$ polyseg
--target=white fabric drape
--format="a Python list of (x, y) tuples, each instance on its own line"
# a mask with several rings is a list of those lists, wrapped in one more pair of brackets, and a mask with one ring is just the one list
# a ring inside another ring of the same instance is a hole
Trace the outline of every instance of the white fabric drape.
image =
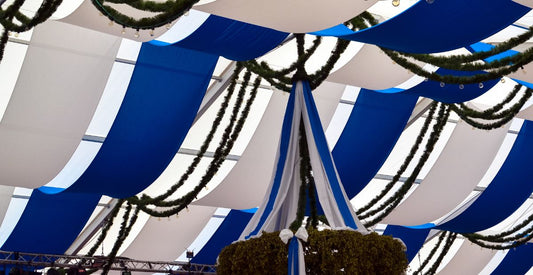
[(496, 254), (497, 250), (486, 249), (472, 243), (467, 240), (465, 240), (461, 246), (449, 263), (437, 274), (442, 275), (470, 274), (479, 274), (491, 260), (494, 256)]
[(87, 128), (101, 96), (120, 44), (119, 38), (56, 21), (50, 21), (40, 25), (35, 29), (15, 88), (0, 125), (0, 181), (8, 185), (30, 188), (35, 188), (47, 183), (63, 168), (78, 145)]
[[(139, 30), (139, 37), (135, 37), (136, 30), (129, 28), (124, 29), (125, 34), (122, 34), (123, 28), (121, 25), (114, 23), (110, 23), (110, 20), (101, 14), (93, 5), (90, 0), (85, 0), (74, 12), (59, 21), (79, 26), (101, 32), (123, 37), (137, 41), (144, 42), (152, 40), (168, 31), (167, 26), (162, 26), (154, 29), (151, 35), (149, 30)], [(136, 18), (152, 16), (155, 14), (134, 9), (125, 5), (113, 4), (106, 3), (127, 15)]]
[[(279, 136), (272, 133), (280, 133), (284, 110), (288, 98), (288, 94), (277, 91), (274, 92), (259, 124), (251, 140), (237, 163), (223, 181), (214, 189), (206, 195), (193, 203), (197, 205), (215, 206), (236, 209), (246, 209), (257, 207), (261, 202), (266, 192), (275, 163), (276, 149), (279, 140)], [(329, 124), (344, 90), (344, 85), (326, 82), (319, 87), (315, 93), (317, 104), (320, 112), (323, 125)]]
[(533, 2), (532, 2), (529, 0), (512, 0), (515, 2), (528, 7), (533, 8)]
[(463, 121), (459, 121), (441, 154), (424, 180), (409, 197), (396, 208), (383, 222), (388, 224), (409, 225), (418, 225), (433, 221), (443, 216), (453, 209), (467, 197), (482, 178), (496, 155), (506, 135), (509, 125), (489, 131), (474, 129)]
[(160, 261), (174, 261), (180, 254), (184, 252), (187, 248), (195, 239), (198, 234), (205, 226), (215, 212), (216, 208), (199, 206), (190, 206), (188, 211), (184, 211), (180, 212), (179, 217), (163, 218), (150, 217), (140, 232), (135, 239), (120, 256), (136, 259)]
[(382, 51), (375, 45), (366, 44), (361, 49), (349, 62), (338, 70), (332, 73), (328, 78), (329, 81), (341, 83), (373, 90), (379, 90), (391, 88), (403, 83), (415, 75), (394, 62)]
[(11, 200), (12, 195), (15, 188), (10, 186), (6, 186), (0, 185), (0, 224), (1, 226), (3, 220), (4, 220), (5, 215)]
[[(288, 135), (288, 144), (280, 143), (276, 158), (278, 162), (273, 172), (267, 194), (253, 217), (241, 235), (241, 239), (260, 234), (264, 231), (270, 232), (289, 227), (291, 222), (295, 220), (301, 182), (299, 173), (300, 171), (299, 150), (300, 122), (304, 124), (315, 185), (320, 204), (332, 228), (345, 228), (350, 227), (366, 232), (364, 227), (357, 218), (343, 189), (338, 176), (334, 167), (329, 167), (326, 163), (331, 162), (332, 158), (326, 143), (324, 133), (317, 132), (319, 125), (312, 100), (306, 102), (302, 82), (298, 82), (294, 90), (294, 104), (287, 104), (286, 119), (290, 117), (289, 111), (293, 112), (289, 122), (291, 128), (283, 128), (282, 136)], [(325, 156), (320, 150), (324, 144), (329, 153)], [(332, 188), (332, 184), (339, 184), (338, 195)], [(345, 213), (340, 209), (346, 209)]]
[(326, 4), (320, 0), (293, 0), (289, 1), (279, 0), (264, 1), (258, 0), (218, 0), (207, 4), (194, 6), (194, 8), (202, 11), (233, 19), (286, 32), (295, 33), (304, 33), (322, 30), (342, 23), (351, 19), (366, 10), (378, 1), (376, 0), (355, 0), (357, 1), (345, 0), (331, 1)]

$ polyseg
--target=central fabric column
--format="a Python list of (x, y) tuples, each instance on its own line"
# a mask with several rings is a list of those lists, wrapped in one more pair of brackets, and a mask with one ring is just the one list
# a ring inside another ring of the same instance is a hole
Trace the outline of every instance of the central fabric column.
[(299, 196), (299, 191), (301, 183), (300, 172), (299, 138), (301, 129), (300, 125), (303, 121), (305, 134), (307, 141), (312, 170), (319, 202), (332, 229), (354, 229), (366, 234), (366, 230), (357, 217), (345, 193), (339, 178), (328, 146), (315, 103), (313, 99), (308, 81), (298, 81), (293, 86), (287, 106), (283, 124), (275, 168), (267, 194), (256, 213), (241, 235), (241, 239), (247, 239), (253, 236), (258, 236), (264, 231), (268, 232), (277, 231), (288, 227), (295, 220)]

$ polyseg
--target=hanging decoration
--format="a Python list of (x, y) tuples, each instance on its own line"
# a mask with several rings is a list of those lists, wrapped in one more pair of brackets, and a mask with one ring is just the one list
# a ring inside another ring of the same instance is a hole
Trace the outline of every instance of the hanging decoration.
[[(120, 25), (124, 28), (141, 29), (152, 29), (170, 24), (175, 20), (187, 13), (192, 6), (200, 0), (168, 0), (164, 2), (145, 0), (90, 0), (96, 8), (112, 22)], [(153, 13), (155, 14), (153, 15), (141, 18), (134, 18), (124, 14), (106, 3), (118, 4), (122, 4), (141, 11)]]
[[(250, 238), (259, 235), (267, 237), (271, 233), (265, 233), (289, 228), (291, 233), (302, 228), (308, 210), (307, 228), (315, 228), (321, 221), (335, 229), (348, 227), (366, 233), (366, 227), (376, 225), (399, 204), (413, 184), (432, 151), (452, 111), (474, 127), (485, 129), (494, 129), (510, 121), (531, 96), (533, 90), (525, 89), (517, 103), (506, 106), (520, 95), (521, 86), (517, 85), (502, 102), (484, 111), (476, 111), (463, 104), (447, 104), (434, 102), (419, 134), (406, 159), (394, 177), (380, 193), (365, 206), (355, 213), (344, 193), (330, 154), (312, 97), (311, 90), (317, 87), (325, 80), (350, 42), (339, 38), (326, 63), (316, 72), (308, 75), (305, 65), (321, 44), (321, 36), (315, 37), (309, 48), (305, 48), (305, 34), (294, 34), (297, 45), (298, 59), (285, 69), (275, 70), (266, 63), (253, 60), (238, 63), (226, 96), (211, 129), (197, 155), (187, 170), (176, 183), (163, 194), (153, 197), (146, 195), (132, 197), (126, 200), (127, 204), (119, 236), (110, 255), (112, 259), (134, 223), (137, 212), (142, 211), (152, 216), (165, 217), (176, 215), (190, 204), (213, 177), (230, 151), (241, 130), (262, 78), (276, 88), (291, 93), (285, 118), (275, 174), (270, 187), (271, 191), (241, 236), (245, 240), (227, 248), (235, 253), (235, 246), (253, 242), (261, 238)], [(393, 61), (414, 73), (431, 80), (462, 85), (476, 83), (483, 87), (483, 81), (501, 78), (533, 60), (533, 49), (498, 60), (485, 63), (477, 62), (501, 53), (526, 41), (533, 36), (533, 28), (527, 32), (501, 44), (490, 51), (445, 57), (419, 54), (408, 54), (381, 48)], [(122, 4), (141, 10), (160, 13), (151, 19), (134, 19), (121, 14), (102, 0), (92, 0), (96, 7), (112, 21), (123, 26), (138, 29), (152, 29), (169, 23), (185, 13), (196, 1), (179, 0), (156, 3), (145, 1), (128, 1), (108, 0), (109, 3)], [(208, 169), (196, 187), (184, 196), (177, 199), (168, 200), (187, 180), (193, 172), (209, 146), (237, 85), (240, 71), (246, 69), (231, 117)], [(468, 239), (477, 244), (491, 246), (488, 242), (518, 244), (529, 238), (532, 228), (524, 229), (527, 223), (519, 228), (501, 235), (485, 236), (474, 234), (464, 234)], [(307, 245), (303, 238), (291, 237), (289, 253), (280, 258), (286, 260), (290, 252), (292, 256), (284, 265), (293, 273), (309, 270), (309, 264), (301, 265)], [(422, 154), (410, 175), (394, 194), (385, 199), (410, 164), (428, 132), (433, 120), (433, 127)], [(436, 72), (428, 72), (413, 62), (415, 60), (457, 71), (487, 71), (467, 76), (442, 75)], [(456, 237), (456, 233), (442, 233), (436, 248), (430, 253), (432, 258), (447, 234), (442, 251), (427, 272), (433, 274)], [(361, 30), (377, 23), (370, 13), (365, 12), (346, 23), (352, 30)], [(252, 91), (244, 107), (242, 105), (252, 74), (259, 75), (254, 82)], [(111, 220), (102, 228), (102, 241), (111, 224)], [(317, 201), (321, 206), (326, 216), (318, 216)], [(282, 243), (270, 246), (286, 251), (286, 246)], [(363, 227), (357, 216), (365, 220)], [(117, 216), (118, 210), (113, 210), (112, 216)], [(422, 272), (429, 260), (417, 272)], [(508, 244), (497, 247), (508, 248)], [(236, 261), (245, 265), (242, 259)]]
[[(418, 269), (413, 273), (414, 275), (423, 274), (435, 274), (443, 259), (449, 250), (456, 238), (457, 234), (458, 233), (442, 231), (439, 234), (439, 238), (437, 242), (425, 259), (420, 265)], [(424, 272), (424, 268), (428, 265), (427, 264), (434, 259), (434, 263)], [(440, 247), (440, 252), (435, 260), (434, 257), (436, 253)]]
[(39, 8), (32, 17), (29, 17), (22, 12), (21, 9), (26, 0), (16, 0), (4, 10), (0, 5), (0, 23), (2, 26), (2, 32), (0, 38), (0, 62), (2, 61), (5, 47), (8, 41), (9, 35), (11, 32), (18, 33), (24, 32), (47, 20), (57, 9), (62, 2), (62, 0), (43, 0)]
[[(342, 230), (323, 230), (309, 229), (307, 241), (302, 243), (305, 262), (305, 268), (306, 274), (340, 274), (342, 269), (344, 274), (402, 274), (406, 271), (408, 263), (404, 250), (405, 248), (402, 242), (389, 236), (383, 236), (373, 233), (364, 235), (356, 231)], [(217, 274), (287, 274), (289, 251), (290, 244), (286, 244), (279, 238), (280, 232), (265, 233), (258, 237), (236, 242), (224, 248), (218, 257)]]

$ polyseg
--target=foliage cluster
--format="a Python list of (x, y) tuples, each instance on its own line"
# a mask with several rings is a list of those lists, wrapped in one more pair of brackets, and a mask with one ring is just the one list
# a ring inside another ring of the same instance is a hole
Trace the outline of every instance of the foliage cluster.
[[(308, 241), (303, 244), (307, 274), (404, 274), (408, 263), (404, 252), (405, 248), (401, 242), (389, 236), (382, 236), (375, 233), (364, 235), (356, 231), (342, 230), (325, 230), (321, 231), (310, 229)], [(279, 237), (279, 232), (263, 233), (260, 237), (234, 243), (223, 249), (219, 256), (216, 274), (287, 274), (288, 245), (284, 244)]]

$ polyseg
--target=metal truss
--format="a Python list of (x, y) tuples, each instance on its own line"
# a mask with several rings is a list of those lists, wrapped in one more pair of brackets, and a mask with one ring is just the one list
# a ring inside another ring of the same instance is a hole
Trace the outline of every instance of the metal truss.
[[(28, 253), (0, 251), (0, 265), (6, 264), (8, 265), (31, 266), (36, 267), (40, 269), (48, 267), (56, 267), (86, 269), (102, 269), (108, 262), (107, 257), (99, 256), (88, 257), (86, 256), (74, 256)], [(112, 264), (110, 270), (127, 271), (175, 274), (216, 274), (215, 266), (211, 265), (206, 265), (183, 262), (144, 261), (131, 259), (122, 257), (117, 257)]]

